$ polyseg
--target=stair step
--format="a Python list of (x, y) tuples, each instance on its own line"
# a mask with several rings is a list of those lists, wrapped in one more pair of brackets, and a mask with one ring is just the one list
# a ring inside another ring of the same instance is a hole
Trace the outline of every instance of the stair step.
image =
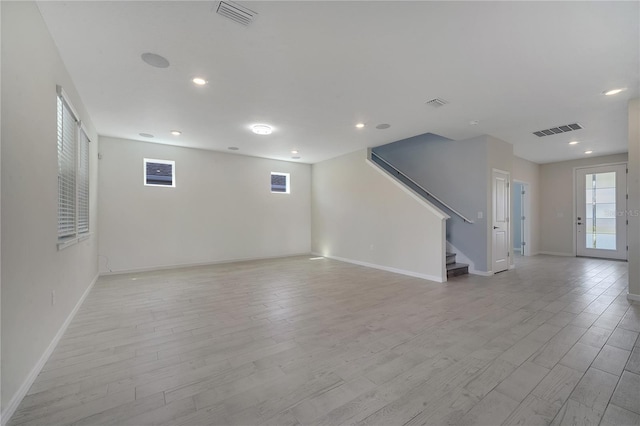
[(460, 263), (454, 263), (452, 264), (448, 264), (446, 265), (447, 271), (447, 277), (453, 277), (468, 274), (468, 264)]
[(456, 262), (456, 253), (452, 253), (448, 252), (446, 254), (446, 264), (448, 265), (457, 263)]

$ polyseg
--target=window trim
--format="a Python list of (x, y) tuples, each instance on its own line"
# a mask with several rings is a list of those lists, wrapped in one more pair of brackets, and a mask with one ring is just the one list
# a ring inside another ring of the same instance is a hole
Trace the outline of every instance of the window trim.
[(290, 194), (291, 192), (291, 188), (290, 173), (280, 172), (271, 172), (270, 176), (284, 176), (286, 179), (286, 186), (285, 191), (274, 191), (273, 188), (271, 181), (270, 183), (270, 189), (272, 194)]
[[(175, 160), (163, 160), (159, 159), (143, 158), (143, 182), (144, 186), (156, 187), (175, 188), (176, 186), (176, 181)], [(171, 165), (172, 177), (172, 185), (152, 184), (147, 183), (147, 163), (167, 164)]]

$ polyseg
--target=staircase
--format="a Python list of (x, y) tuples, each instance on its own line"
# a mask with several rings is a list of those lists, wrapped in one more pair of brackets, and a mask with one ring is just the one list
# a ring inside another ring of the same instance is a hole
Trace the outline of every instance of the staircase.
[(468, 274), (468, 264), (460, 263), (456, 263), (456, 254), (448, 252), (446, 254), (446, 260), (447, 278), (449, 278), (458, 276)]

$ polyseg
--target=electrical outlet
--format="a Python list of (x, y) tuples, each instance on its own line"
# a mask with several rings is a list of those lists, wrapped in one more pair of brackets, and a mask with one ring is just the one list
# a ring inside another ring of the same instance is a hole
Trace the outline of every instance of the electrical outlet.
[(51, 304), (52, 306), (55, 305), (56, 301), (56, 291), (54, 290), (52, 290), (51, 295)]
[(483, 219), (483, 213), (482, 211), (478, 211), (477, 216), (478, 219)]

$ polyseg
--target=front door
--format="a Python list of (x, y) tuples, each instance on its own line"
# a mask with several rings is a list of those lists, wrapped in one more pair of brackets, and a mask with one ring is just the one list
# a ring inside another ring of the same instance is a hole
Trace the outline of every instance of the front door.
[(492, 252), (492, 271), (495, 273), (507, 270), (509, 267), (510, 245), (509, 230), (509, 218), (510, 206), (509, 201), (510, 197), (509, 188), (510, 174), (502, 171), (493, 170), (492, 179), (493, 184), (492, 199), (493, 203), (492, 224), (492, 244), (493, 248)]
[(626, 232), (626, 164), (618, 164), (576, 169), (576, 255), (581, 256), (616, 259), (627, 259)]

